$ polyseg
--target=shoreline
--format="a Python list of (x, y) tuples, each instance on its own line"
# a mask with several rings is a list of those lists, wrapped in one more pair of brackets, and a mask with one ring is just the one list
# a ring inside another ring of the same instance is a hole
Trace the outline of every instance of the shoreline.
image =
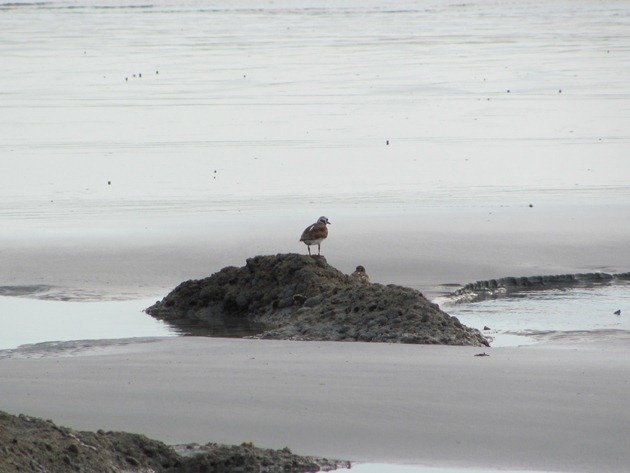
[[(488, 348), (359, 343), (271, 341), (185, 337), (105, 349), (82, 356), (30, 359), (0, 358), (0, 379), (10, 379), (12, 383), (1, 383), (2, 408), (12, 413), (24, 412), (79, 429), (111, 429), (141, 433), (170, 444), (217, 442), (236, 445), (249, 440), (263, 447), (278, 448), (289, 446), (295, 453), (340, 458), (364, 462), (420, 464), (430, 466), (480, 467), (583, 472), (626, 470), (630, 457), (623, 440), (630, 434), (630, 401), (624, 395), (630, 375), (629, 332), (598, 341), (512, 348)], [(490, 357), (472, 356), (484, 350)]]
[[(387, 342), (337, 341), (296, 340), (267, 339), (252, 337), (232, 337), (182, 334), (175, 336), (158, 336), (100, 339), (90, 339), (55, 341), (50, 341), (34, 343), (26, 343), (14, 348), (0, 349), (0, 360), (13, 359), (42, 359), (84, 357), (127, 353), (135, 354), (144, 352), (143, 345), (176, 339), (208, 339), (220, 341), (247, 341), (254, 340), (305, 343), (374, 344), (389, 346), (406, 345), (399, 342)], [(560, 349), (569, 347), (586, 349), (601, 344), (616, 344), (619, 340), (630, 339), (630, 330), (618, 329), (594, 329), (592, 330), (529, 330), (522, 332), (508, 331), (504, 334), (516, 336), (525, 340), (522, 344), (481, 347), (453, 345), (416, 344), (423, 347), (452, 347), (477, 349), (480, 353), (487, 349), (507, 349), (540, 348)], [(534, 343), (528, 342), (524, 338), (534, 339)]]

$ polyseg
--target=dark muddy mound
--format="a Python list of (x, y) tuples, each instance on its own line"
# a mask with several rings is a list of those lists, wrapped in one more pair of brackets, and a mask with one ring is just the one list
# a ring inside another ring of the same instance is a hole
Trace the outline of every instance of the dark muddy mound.
[(217, 444), (178, 446), (177, 450), (158, 441), (139, 435), (122, 432), (83, 432), (57, 426), (52, 422), (22, 415), (14, 416), (0, 411), (0, 471), (4, 473), (25, 472), (146, 473), (195, 473), (199, 472), (218, 473), (237, 472), (250, 473), (311, 472), (349, 466), (348, 462), (293, 455), (288, 449), (277, 450), (261, 449), (247, 443), (237, 446), (229, 446)]
[(246, 334), (260, 338), (306, 340), (358, 341), (487, 346), (485, 338), (476, 330), (464, 326), (454, 317), (448, 315), (414, 289), (393, 285), (367, 284), (344, 274), (328, 264), (324, 258), (293, 254), (282, 254), (274, 256), (258, 256), (247, 260), (245, 267), (227, 267), (207, 278), (183, 282), (161, 301), (147, 309), (148, 314), (185, 329), (192, 327), (207, 327), (214, 336), (241, 336)]

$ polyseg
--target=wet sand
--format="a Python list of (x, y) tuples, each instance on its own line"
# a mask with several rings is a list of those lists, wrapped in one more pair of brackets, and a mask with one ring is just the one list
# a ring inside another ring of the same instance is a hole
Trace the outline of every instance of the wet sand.
[[(290, 447), (294, 452), (372, 462), (419, 464), (435, 466), (501, 468), (585, 472), (626, 472), (630, 459), (626, 442), (630, 434), (630, 401), (628, 397), (630, 367), (627, 332), (607, 333), (604, 340), (579, 332), (564, 342), (531, 347), (484, 349), (461, 347), (213, 339), (188, 337), (100, 347), (95, 351), (69, 343), (73, 356), (65, 357), (59, 344), (23, 354), (27, 356), (47, 355), (40, 359), (0, 358), (0, 407), (11, 413), (24, 412), (79, 429), (107, 429), (137, 432), (170, 443), (214, 441), (231, 444), (249, 440), (266, 447)], [(489, 357), (474, 357), (483, 350)]]

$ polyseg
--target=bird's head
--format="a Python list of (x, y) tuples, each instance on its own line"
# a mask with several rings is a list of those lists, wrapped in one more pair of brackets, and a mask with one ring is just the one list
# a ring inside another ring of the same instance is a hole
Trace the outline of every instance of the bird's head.
[(330, 224), (330, 223), (327, 217), (323, 216), (321, 216), (318, 220), (319, 223)]
[(358, 266), (357, 266), (355, 270), (356, 272), (360, 272), (364, 273), (366, 272), (365, 268), (361, 265), (360, 265)]

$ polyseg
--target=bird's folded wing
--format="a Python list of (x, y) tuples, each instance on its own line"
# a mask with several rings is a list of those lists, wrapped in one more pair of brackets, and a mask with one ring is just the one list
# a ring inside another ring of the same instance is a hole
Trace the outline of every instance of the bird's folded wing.
[(304, 230), (301, 236), (300, 241), (302, 241), (306, 239), (310, 239), (310, 237), (309, 233), (312, 231), (316, 224), (312, 224)]
[(325, 238), (328, 236), (328, 230), (324, 224), (320, 223), (316, 223), (313, 227), (308, 229), (308, 232), (305, 232), (302, 238), (306, 240), (317, 240)]

